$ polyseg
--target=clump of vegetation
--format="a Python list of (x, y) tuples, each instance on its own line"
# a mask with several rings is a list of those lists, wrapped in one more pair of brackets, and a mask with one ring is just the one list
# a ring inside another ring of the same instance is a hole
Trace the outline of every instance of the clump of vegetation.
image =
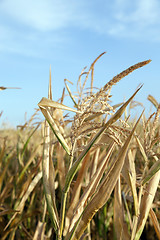
[[(130, 67), (113, 78), (102, 88), (95, 92), (93, 87), (94, 73), (94, 66), (96, 62), (104, 53), (102, 53), (92, 64), (87, 72), (84, 68), (80, 75), (77, 84), (77, 94), (73, 95), (68, 85), (69, 80), (65, 79), (65, 85), (69, 95), (73, 102), (74, 108), (67, 107), (63, 104), (65, 89), (59, 102), (52, 101), (51, 79), (50, 75), (48, 98), (42, 98), (38, 105), (45, 118), (45, 123), (36, 123), (37, 112), (25, 126), (21, 126), (9, 136), (6, 131), (1, 130), (0, 149), (0, 163), (1, 167), (0, 178), (0, 204), (1, 209), (0, 216), (0, 233), (1, 239), (68, 239), (138, 239), (147, 233), (148, 240), (150, 236), (160, 239), (159, 212), (159, 201), (160, 197), (158, 187), (160, 176), (160, 162), (159, 158), (160, 150), (160, 141), (159, 122), (160, 106), (153, 97), (149, 95), (149, 100), (155, 105), (156, 111), (147, 120), (143, 111), (137, 120), (130, 120), (125, 111), (127, 106), (131, 106), (134, 97), (142, 87), (141, 85), (125, 103), (120, 103), (110, 106), (110, 93), (112, 86), (133, 71), (148, 64), (150, 60), (141, 62)], [(91, 81), (89, 91), (85, 87), (90, 75)], [(75, 113), (69, 117), (67, 112)]]

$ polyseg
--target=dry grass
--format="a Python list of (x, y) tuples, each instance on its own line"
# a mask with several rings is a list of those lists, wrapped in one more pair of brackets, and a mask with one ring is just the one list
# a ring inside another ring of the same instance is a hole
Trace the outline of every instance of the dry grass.
[[(135, 64), (116, 76), (95, 93), (93, 88), (94, 78), (94, 66), (96, 62), (104, 53), (102, 53), (92, 64), (88, 71), (83, 70), (78, 79), (76, 95), (73, 95), (68, 85), (69, 81), (65, 78), (65, 85), (69, 95), (73, 102), (75, 109), (63, 105), (64, 91), (59, 103), (52, 100), (51, 81), (51, 71), (50, 74), (48, 98), (42, 98), (38, 105), (45, 118), (45, 123), (36, 123), (36, 113), (28, 123), (9, 133), (1, 129), (0, 148), (0, 164), (1, 168), (0, 177), (0, 235), (1, 239), (68, 239), (139, 239), (147, 234), (145, 239), (160, 239), (159, 213), (160, 201), (159, 187), (160, 171), (160, 143), (159, 120), (160, 106), (151, 95), (149, 99), (157, 109), (147, 120), (143, 111), (136, 121), (130, 120), (125, 111), (127, 106), (133, 107), (133, 99), (138, 92), (143, 90), (141, 85), (125, 103), (119, 103), (113, 106), (110, 105), (110, 94), (112, 86), (133, 71), (148, 64), (150, 60)], [(86, 90), (85, 85), (88, 80), (91, 75), (90, 89)], [(75, 116), (69, 118), (66, 112), (73, 112)]]

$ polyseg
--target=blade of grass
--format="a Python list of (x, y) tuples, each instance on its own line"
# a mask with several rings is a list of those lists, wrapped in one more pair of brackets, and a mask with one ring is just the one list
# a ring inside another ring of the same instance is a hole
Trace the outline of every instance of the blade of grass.
[(81, 111), (76, 110), (66, 106), (62, 104), (51, 100), (47, 98), (43, 97), (39, 103), (38, 102), (38, 106), (41, 108), (44, 107), (42, 108), (50, 107), (55, 109), (59, 109), (73, 112), (77, 113), (81, 113)]
[(14, 153), (11, 152), (8, 156), (5, 157), (5, 165), (1, 174), (0, 175), (0, 191), (1, 193), (1, 189), (4, 182), (4, 179), (8, 170), (10, 164), (13, 156), (14, 156)]
[(39, 123), (37, 126), (31, 133), (27, 139), (27, 141), (26, 141), (22, 150), (21, 157), (20, 155), (21, 159), (22, 159), (24, 155), (26, 149), (31, 139), (31, 138), (35, 132), (36, 132), (40, 125)]
[(38, 147), (37, 145), (29, 159), (22, 170), (17, 180), (17, 185), (21, 180), (22, 182), (22, 180), (24, 176), (24, 175), (32, 162), (34, 160), (34, 156), (35, 157), (38, 150), (40, 146), (39, 144)]
[(21, 200), (18, 204), (15, 209), (17, 211), (12, 217), (6, 226), (4, 230), (5, 231), (18, 214), (20, 214), (23, 210), (25, 203), (31, 193), (42, 177), (42, 172), (39, 172), (34, 178), (28, 188)]
[(142, 185), (146, 184), (160, 169), (160, 160), (159, 160), (157, 161), (156, 161), (147, 173), (145, 177), (144, 178), (143, 180), (142, 178)]
[(73, 102), (75, 107), (78, 108), (78, 106), (71, 92), (69, 87), (68, 86), (66, 82), (67, 81), (73, 85), (73, 83), (66, 79), (64, 79), (64, 82), (70, 97), (71, 97), (71, 98)]
[(158, 239), (160, 239), (160, 224), (155, 213), (152, 208), (151, 208), (149, 213), (153, 223), (154, 228), (156, 232)]
[[(44, 146), (44, 154), (42, 162), (43, 183), (47, 206), (52, 224), (57, 235), (58, 237), (59, 219), (55, 201), (55, 171), (52, 160), (52, 154), (51, 137), (49, 124), (46, 120), (45, 123), (45, 127)], [(50, 74), (49, 86), (48, 97), (51, 98), (52, 98), (51, 84), (51, 71)], [(42, 107), (41, 112), (43, 109)], [(50, 111), (50, 106), (49, 109)], [(51, 112), (53, 115), (52, 111)]]
[(49, 110), (45, 109), (47, 108), (40, 107), (41, 110), (44, 116), (51, 128), (53, 132), (64, 149), (67, 153), (69, 156), (70, 154), (70, 149), (67, 143), (61, 133), (58, 127), (50, 113)]
[(34, 235), (33, 240), (41, 240), (45, 239), (44, 236), (45, 231), (46, 223), (41, 222), (39, 221)]
[(59, 176), (59, 182), (62, 190), (64, 187), (66, 173), (65, 164), (65, 156), (66, 152), (65, 151), (59, 143), (57, 143), (57, 155), (56, 153), (57, 157), (57, 168)]
[(156, 193), (160, 178), (160, 171), (157, 171), (154, 176), (150, 179), (148, 185), (145, 190), (145, 192), (143, 196), (141, 201), (140, 214), (139, 218), (138, 225), (136, 233), (135, 240), (139, 240), (144, 228), (146, 221), (148, 217), (149, 212), (152, 205), (152, 203)]
[(134, 160), (131, 149), (129, 149), (125, 162), (124, 166), (123, 167), (122, 172), (125, 178), (127, 183), (130, 187), (132, 192), (134, 203), (135, 215), (138, 216), (139, 212), (139, 208), (137, 192), (136, 187), (136, 173)]
[(84, 176), (88, 168), (88, 166), (90, 158), (90, 151), (89, 151), (86, 156), (85, 156), (80, 169), (78, 173), (78, 175), (75, 183), (74, 186), (72, 193), (72, 197), (71, 199), (69, 208), (66, 215), (65, 222), (65, 226), (64, 233), (62, 234), (66, 235), (68, 229), (70, 224), (71, 219), (73, 215), (73, 211), (76, 206), (78, 203), (81, 191), (81, 189), (83, 182)]

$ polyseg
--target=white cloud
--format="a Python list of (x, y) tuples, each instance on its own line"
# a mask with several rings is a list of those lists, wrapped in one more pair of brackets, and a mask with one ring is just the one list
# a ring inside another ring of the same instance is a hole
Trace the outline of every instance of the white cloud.
[(110, 30), (109, 33), (116, 36), (136, 38), (135, 39), (143, 40), (146, 38), (150, 39), (151, 36), (153, 40), (160, 40), (160, 2), (157, 0), (136, 0), (132, 1), (122, 0), (117, 0), (114, 2), (113, 13), (113, 17)]
[(71, 0), (66, 1), (62, 0), (27, 0), (6, 0), (0, 2), (0, 14), (8, 17), (15, 24), (23, 25), (28, 28), (43, 32), (54, 31), (59, 31), (63, 29), (72, 28), (70, 27), (86, 28), (102, 33), (118, 35), (121, 34), (126, 36), (128, 31), (132, 28), (133, 32), (137, 33), (145, 31), (146, 35), (150, 27), (157, 28), (157, 32), (159, 32), (158, 30), (160, 19), (160, 0), (115, 0), (111, 2), (103, 0), (88, 1), (83, 0), (79, 1)]
[[(56, 0), (58, 1), (49, 0), (43, 1), (45, 0), (33, 0), (35, 1), (29, 0), (28, 1), (22, 0), (5, 0), (0, 3), (0, 12), (4, 13), (13, 19), (13, 21), (18, 21), (19, 23), (41, 31), (48, 31), (60, 29), (67, 26), (77, 18), (77, 12), (79, 8), (82, 8), (82, 4), (76, 2), (72, 0), (68, 1)], [(83, 16), (83, 11), (82, 14)]]
[[(72, 41), (72, 36), (74, 29), (78, 29), (78, 31), (89, 30), (97, 34), (109, 35), (116, 38), (120, 37), (126, 39), (130, 38), (138, 40), (160, 41), (160, 0), (113, 0), (112, 2), (104, 0), (87, 0), (76, 1), (74, 0), (27, 0), (2, 0), (0, 3), (0, 51), (8, 51), (20, 53), (27, 55), (32, 53), (33, 55), (46, 44), (55, 44), (66, 42), (66, 39)], [(66, 34), (71, 33), (71, 36)]]
[[(0, 1), (0, 23), (1, 21), (0, 30), (0, 52), (8, 52), (25, 55), (26, 56), (35, 56), (39, 57), (39, 54), (42, 54), (47, 45), (56, 45), (66, 41), (67, 37), (63, 33), (61, 29), (67, 27), (74, 16), (73, 14), (76, 7), (75, 5), (68, 6), (68, 4), (64, 4), (61, 0), (57, 1), (45, 0), (47, 1), (37, 0), (30, 0), (26, 1), (22, 0), (7, 0), (3, 1)], [(69, 2), (72, 3), (72, 1)], [(76, 14), (75, 17), (76, 20)]]
[(68, 37), (65, 31), (71, 27), (75, 27), (87, 24), (87, 21), (84, 12), (85, 12), (83, 3), (84, 4), (83, 0), (78, 2), (73, 0), (64, 1), (62, 0), (27, 0), (5, 0), (0, 2), (0, 23), (1, 21), (0, 30), (0, 51), (10, 52), (19, 54), (20, 53), (29, 56), (39, 56), (38, 50), (40, 49), (41, 51), (48, 45), (56, 46), (58, 44), (71, 40), (70, 36)]
[(134, 22), (138, 24), (138, 23), (141, 24), (142, 22), (146, 25), (156, 24), (160, 17), (159, 18), (160, 3), (156, 0), (140, 0), (128, 1), (126, 5), (126, 1), (122, 0), (118, 0), (116, 1), (115, 2), (115, 7), (114, 5), (115, 13), (114, 11), (115, 17), (116, 19), (123, 22), (128, 23)]
[(141, 1), (137, 1), (137, 7), (136, 11), (133, 14), (133, 21), (136, 21), (138, 23), (142, 22), (147, 25), (157, 24), (157, 20), (158, 22), (160, 18), (159, 16), (160, 4), (157, 0), (139, 0)]

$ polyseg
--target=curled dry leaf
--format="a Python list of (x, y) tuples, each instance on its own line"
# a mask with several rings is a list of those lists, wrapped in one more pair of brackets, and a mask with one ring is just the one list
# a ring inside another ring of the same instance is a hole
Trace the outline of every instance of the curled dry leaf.
[(160, 178), (160, 169), (150, 180), (148, 183), (148, 185), (144, 190), (145, 192), (143, 196), (141, 201), (140, 212), (138, 224), (137, 230), (135, 238), (135, 240), (138, 240), (140, 237), (144, 228), (150, 210), (156, 193)]

